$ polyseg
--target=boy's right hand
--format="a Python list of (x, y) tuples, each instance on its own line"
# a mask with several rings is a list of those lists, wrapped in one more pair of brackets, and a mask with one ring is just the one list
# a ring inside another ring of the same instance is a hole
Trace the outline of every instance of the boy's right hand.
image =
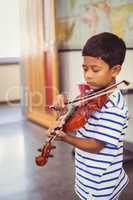
[(54, 108), (58, 110), (61, 110), (66, 108), (66, 103), (67, 105), (68, 101), (67, 97), (61, 94), (57, 95), (52, 106)]

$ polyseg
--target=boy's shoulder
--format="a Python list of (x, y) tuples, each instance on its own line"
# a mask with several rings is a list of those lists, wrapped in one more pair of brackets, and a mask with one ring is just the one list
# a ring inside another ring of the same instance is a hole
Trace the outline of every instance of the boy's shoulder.
[(107, 111), (112, 110), (114, 112), (124, 114), (122, 115), (127, 115), (128, 111), (127, 103), (126, 102), (124, 97), (119, 89), (115, 89), (115, 90), (108, 98), (108, 100), (106, 104), (103, 108), (103, 112), (105, 110), (109, 110)]

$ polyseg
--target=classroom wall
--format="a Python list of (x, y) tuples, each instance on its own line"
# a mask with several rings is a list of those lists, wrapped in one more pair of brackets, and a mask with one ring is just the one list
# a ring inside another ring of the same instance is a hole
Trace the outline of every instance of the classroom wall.
[(19, 9), (19, 1), (21, 0), (12, 0), (14, 1), (6, 0), (0, 0), (0, 58), (13, 57), (19, 57), (20, 55), (20, 37), (19, 39), (20, 34), (20, 30), (19, 25), (20, 27)]
[[(0, 102), (6, 101), (7, 97), (10, 100), (16, 100), (20, 99), (20, 90), (19, 92), (20, 84), (20, 66), (19, 64), (15, 64), (13, 63), (19, 62), (20, 52), (20, 34), (19, 30), (20, 26), (19, 7), (19, 1), (21, 0), (15, 0), (11, 1), (7, 0), (0, 0)], [(11, 93), (8, 96), (7, 93)]]
[(8, 65), (0, 65), (0, 102), (7, 102), (13, 100), (20, 100), (20, 94), (21, 96), (20, 92), (21, 88), (19, 87), (21, 87), (20, 82), (20, 65), (16, 64), (11, 64), (13, 65), (6, 64)]

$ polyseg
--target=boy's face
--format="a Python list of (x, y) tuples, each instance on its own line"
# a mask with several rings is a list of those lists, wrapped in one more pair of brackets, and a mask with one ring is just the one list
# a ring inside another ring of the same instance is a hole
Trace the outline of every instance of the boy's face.
[(84, 56), (83, 59), (83, 64), (82, 66), (84, 74), (84, 77), (86, 81), (90, 86), (91, 89), (98, 89), (106, 87), (114, 83), (115, 81), (116, 76), (119, 74), (121, 67), (120, 65), (113, 66), (112, 68), (109, 68), (109, 65), (106, 63), (100, 58), (93, 57), (89, 56)]

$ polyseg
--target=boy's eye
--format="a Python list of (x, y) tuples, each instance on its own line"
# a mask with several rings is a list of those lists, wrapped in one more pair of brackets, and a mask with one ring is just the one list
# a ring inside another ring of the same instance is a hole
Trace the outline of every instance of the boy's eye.
[(90, 70), (95, 73), (99, 72), (100, 71), (100, 67), (99, 67), (95, 65), (91, 65), (89, 66), (83, 65), (83, 71), (86, 72), (89, 70)]
[(83, 68), (83, 71), (86, 72), (87, 72), (88, 69), (87, 68)]
[(99, 72), (101, 70), (99, 69), (93, 69), (93, 72)]
[(99, 72), (100, 70), (100, 68), (95, 66), (93, 68), (92, 66), (92, 71), (95, 72)]

